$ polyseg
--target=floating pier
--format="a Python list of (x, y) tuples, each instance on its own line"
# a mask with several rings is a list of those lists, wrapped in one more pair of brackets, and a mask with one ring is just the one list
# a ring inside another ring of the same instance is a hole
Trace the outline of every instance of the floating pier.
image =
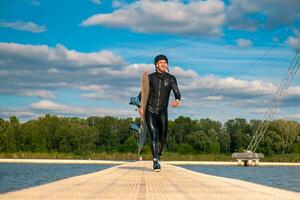
[(256, 153), (249, 151), (245, 151), (247, 152), (239, 153), (234, 153), (232, 154), (232, 158), (237, 159), (238, 163), (238, 166), (258, 166), (259, 164), (259, 159), (263, 158), (265, 156), (261, 153)]
[(271, 199), (286, 200), (293, 200), (300, 199), (300, 193), (270, 187), (239, 180), (220, 177), (194, 172), (162, 162), (162, 172), (156, 172), (152, 171), (152, 161), (137, 161), (116, 166), (98, 172), (77, 176), (46, 184), (8, 193), (0, 194), (0, 199), (44, 200), (55, 199), (128, 199), (132, 200), (137, 199), (153, 199), (158, 200), (171, 199), (199, 199), (212, 200), (216, 199), (229, 200), (247, 200), (252, 199), (267, 200)]

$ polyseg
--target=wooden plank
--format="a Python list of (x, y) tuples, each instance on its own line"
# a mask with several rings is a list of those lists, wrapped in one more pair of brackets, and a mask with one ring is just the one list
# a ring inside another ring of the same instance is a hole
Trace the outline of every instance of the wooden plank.
[(162, 163), (162, 172), (156, 172), (152, 171), (152, 162), (148, 161), (138, 161), (117, 166), (101, 171), (85, 175), (73, 177), (43, 185), (4, 194), (0, 194), (0, 199), (28, 199), (32, 200), (39, 199), (45, 200), (50, 199), (156, 199), (154, 200), (168, 199), (172, 200), (177, 199), (203, 199), (207, 200), (212, 199), (233, 200), (237, 199), (242, 200), (256, 199), (265, 200), (273, 199), (288, 200), (293, 200), (300, 199), (300, 193), (283, 190), (238, 180), (213, 176), (194, 172), (168, 164)]

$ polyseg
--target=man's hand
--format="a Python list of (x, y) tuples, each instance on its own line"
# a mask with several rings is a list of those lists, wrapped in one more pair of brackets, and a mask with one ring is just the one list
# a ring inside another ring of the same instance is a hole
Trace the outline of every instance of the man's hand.
[(179, 100), (175, 100), (171, 103), (172, 107), (178, 107), (180, 105), (180, 101)]
[(139, 113), (142, 117), (144, 114), (142, 107), (139, 107), (138, 110)]

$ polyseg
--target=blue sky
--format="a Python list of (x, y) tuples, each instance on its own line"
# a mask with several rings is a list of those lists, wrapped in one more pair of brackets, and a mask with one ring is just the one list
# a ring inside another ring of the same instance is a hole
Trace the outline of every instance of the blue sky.
[[(38, 0), (1, 0), (0, 5), (0, 117), (6, 119), (13, 115), (24, 121), (49, 113), (61, 116), (76, 116), (80, 117), (112, 115), (119, 117), (138, 117), (134, 108), (128, 105), (129, 98), (139, 93), (139, 77), (144, 70), (154, 72), (153, 59), (157, 54), (165, 54), (169, 57), (170, 73), (176, 76), (183, 97), (180, 109), (169, 108), (170, 118), (175, 118), (181, 115), (196, 118), (210, 118), (223, 121), (237, 117), (249, 119), (261, 119), (272, 104), (271, 99), (282, 79), (296, 51), (300, 46), (300, 2), (296, 0), (274, 1), (261, 0), (243, 1), (231, 0), (227, 1), (215, 0), (204, 1), (196, 0), (186, 1), (174, 0), (161, 1), (153, 0), (132, 1), (120, 0), (88, 0), (66, 1)], [(275, 117), (299, 120), (300, 80), (297, 74)]]

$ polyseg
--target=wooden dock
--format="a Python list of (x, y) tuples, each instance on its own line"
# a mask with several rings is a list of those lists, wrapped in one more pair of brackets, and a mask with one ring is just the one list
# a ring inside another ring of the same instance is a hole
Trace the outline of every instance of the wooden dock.
[(156, 172), (152, 171), (152, 163), (149, 161), (138, 161), (117, 166), (101, 171), (89, 174), (69, 178), (43, 185), (8, 193), (1, 194), (0, 199), (25, 199), (36, 200), (59, 199), (149, 199), (160, 200), (167, 199), (171, 200), (180, 199), (198, 199), (211, 200), (215, 199), (226, 200), (248, 200), (252, 199), (267, 200), (271, 199), (286, 200), (300, 200), (300, 193), (283, 190), (238, 180), (202, 174), (194, 172), (168, 164), (162, 163), (162, 172)]

